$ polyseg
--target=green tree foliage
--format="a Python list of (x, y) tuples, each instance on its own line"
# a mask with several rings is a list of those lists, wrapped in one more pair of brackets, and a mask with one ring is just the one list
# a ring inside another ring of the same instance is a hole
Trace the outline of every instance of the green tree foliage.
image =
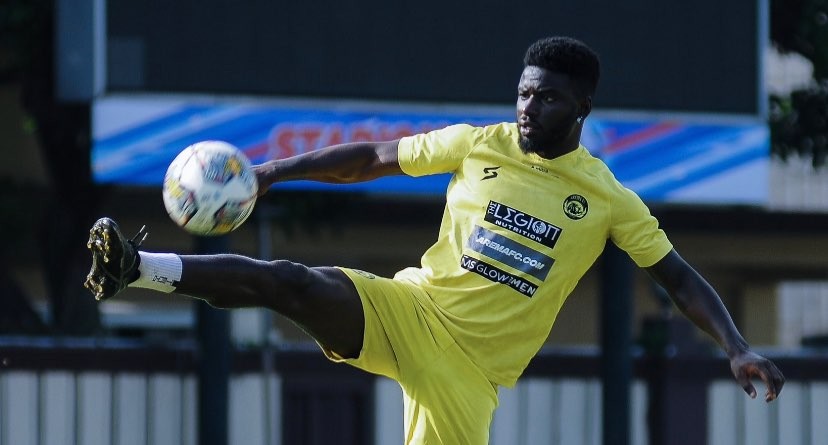
[(772, 152), (783, 159), (794, 153), (812, 158), (815, 168), (825, 165), (828, 154), (828, 0), (772, 0), (771, 5), (771, 39), (776, 47), (783, 52), (797, 52), (812, 62), (814, 69), (814, 83), (807, 88), (796, 90), (789, 96), (771, 96), (769, 118)]
[(784, 159), (788, 156), (795, 153), (812, 159), (814, 167), (821, 167), (825, 164), (828, 153), (828, 80), (824, 80), (809, 88), (797, 90), (787, 97), (771, 96), (771, 101), (769, 121), (771, 134), (772, 152)]

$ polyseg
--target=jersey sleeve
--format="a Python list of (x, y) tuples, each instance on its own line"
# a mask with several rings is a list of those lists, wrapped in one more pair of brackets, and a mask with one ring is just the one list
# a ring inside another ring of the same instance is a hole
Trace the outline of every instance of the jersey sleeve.
[(618, 247), (627, 252), (631, 259), (640, 267), (647, 267), (651, 266), (663, 258), (674, 248), (663, 230), (659, 228), (658, 220), (651, 214), (649, 209), (635, 193), (619, 184), (620, 189), (612, 204), (612, 219), (610, 231), (610, 238)]
[(471, 152), (477, 138), (478, 128), (463, 124), (458, 124), (430, 132), (402, 138), (398, 145), (398, 157), (400, 166), (403, 172), (410, 176), (421, 176), (425, 175), (452, 172), (458, 168), (467, 155)]

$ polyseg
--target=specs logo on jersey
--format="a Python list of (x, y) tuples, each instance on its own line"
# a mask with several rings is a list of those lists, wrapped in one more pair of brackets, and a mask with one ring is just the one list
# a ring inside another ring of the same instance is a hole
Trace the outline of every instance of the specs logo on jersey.
[(492, 167), (487, 167), (483, 168), (483, 172), (486, 176), (481, 177), (481, 181), (495, 178), (499, 175), (498, 174), (497, 170), (501, 168), (500, 166), (496, 166)]
[(569, 196), (564, 200), (563, 207), (564, 212), (570, 219), (579, 220), (587, 214), (588, 210), (588, 202), (582, 195), (574, 194)]
[(519, 235), (537, 242), (553, 249), (560, 236), (562, 229), (550, 223), (521, 211), (500, 203), (494, 201), (490, 201), (487, 207), (484, 220), (490, 223), (507, 229)]

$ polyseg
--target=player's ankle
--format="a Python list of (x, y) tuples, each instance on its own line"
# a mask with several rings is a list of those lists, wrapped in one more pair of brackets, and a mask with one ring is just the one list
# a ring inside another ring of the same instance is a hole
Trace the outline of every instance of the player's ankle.
[(130, 282), (129, 287), (135, 287), (146, 288), (164, 292), (173, 292), (181, 278), (182, 274), (182, 263), (180, 258), (177, 254), (165, 253), (157, 253), (138, 251), (139, 258), (138, 273), (134, 280)]

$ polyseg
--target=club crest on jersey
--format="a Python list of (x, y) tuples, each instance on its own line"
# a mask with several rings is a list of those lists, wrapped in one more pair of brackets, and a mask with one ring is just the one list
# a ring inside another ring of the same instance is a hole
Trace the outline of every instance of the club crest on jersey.
[(574, 194), (567, 197), (564, 201), (563, 206), (563, 210), (567, 217), (574, 220), (579, 220), (587, 214), (588, 210), (588, 202), (582, 195)]

